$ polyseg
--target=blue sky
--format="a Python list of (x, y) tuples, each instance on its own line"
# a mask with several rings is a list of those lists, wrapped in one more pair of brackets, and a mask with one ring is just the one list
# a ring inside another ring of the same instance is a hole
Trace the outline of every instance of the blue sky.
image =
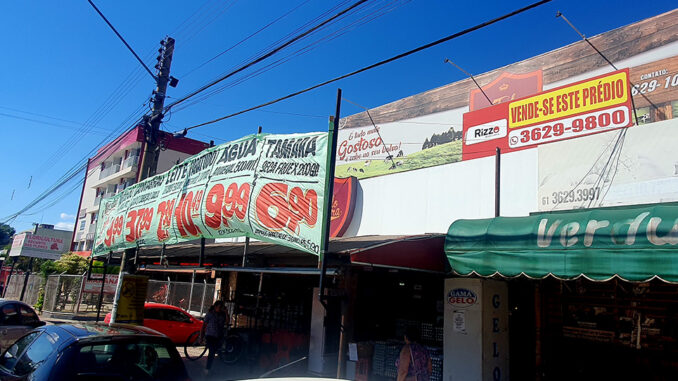
[[(142, 108), (154, 87), (153, 81), (85, 0), (61, 2), (4, 1), (0, 3), (0, 28), (3, 51), (0, 67), (0, 128), (4, 163), (1, 170), (0, 219), (14, 213), (46, 189), (106, 136)], [(675, 1), (655, 0), (641, 4), (636, 1), (554, 1), (526, 13), (404, 59), (263, 109), (189, 132), (190, 138), (220, 143), (254, 132), (260, 124), (265, 132), (283, 133), (326, 130), (328, 116), (334, 113), (336, 88), (341, 86), (345, 97), (370, 108), (465, 78), (462, 73), (442, 61), (448, 57), (474, 75), (576, 42), (579, 38), (555, 13), (560, 9), (584, 34), (591, 36), (674, 9)], [(337, 37), (319, 41), (311, 50), (165, 118), (163, 129), (172, 131), (250, 107), (356, 69), (527, 5), (528, 1), (501, 1), (467, 2), (437, 0), (421, 1), (370, 0), (358, 13), (244, 73), (243, 76), (336, 31)], [(275, 1), (271, 0), (127, 1), (96, 0), (96, 4), (151, 68), (154, 64), (159, 41), (168, 34), (177, 40), (172, 72), (181, 82), (167, 94), (176, 99), (226, 72), (332, 8), (343, 9), (354, 1), (306, 0)], [(82, 181), (77, 181), (56, 192), (64, 198), (48, 207), (38, 206), (32, 214), (19, 216), (12, 224), (18, 231), (30, 228), (32, 221), (70, 227), (76, 214)], [(198, 69), (203, 63), (292, 9), (298, 8), (262, 32)], [(343, 102), (342, 116), (361, 111), (354, 106)], [(355, 21), (368, 20), (377, 15), (373, 20), (341, 30)]]

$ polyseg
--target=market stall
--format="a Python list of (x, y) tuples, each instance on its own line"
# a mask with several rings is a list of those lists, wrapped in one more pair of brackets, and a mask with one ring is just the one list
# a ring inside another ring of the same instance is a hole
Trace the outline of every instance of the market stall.
[[(511, 306), (510, 340), (511, 376), (515, 379), (517, 375), (550, 379), (633, 377), (641, 379), (664, 379), (678, 372), (678, 331), (676, 327), (678, 307), (678, 249), (678, 206), (674, 204), (654, 204), (642, 206), (592, 209), (580, 211), (545, 213), (522, 217), (456, 221), (450, 227), (445, 246), (450, 265), (457, 274), (481, 279), (496, 278), (507, 284)], [(526, 312), (533, 315), (525, 320)]]

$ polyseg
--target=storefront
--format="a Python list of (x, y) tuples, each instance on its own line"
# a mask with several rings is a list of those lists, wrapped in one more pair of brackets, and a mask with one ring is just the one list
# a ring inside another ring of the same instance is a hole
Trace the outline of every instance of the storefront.
[[(466, 281), (498, 283), (508, 291), (508, 343), (509, 373), (512, 379), (541, 379), (548, 380), (571, 379), (666, 379), (674, 376), (678, 370), (678, 284), (678, 249), (678, 204), (655, 204), (642, 206), (592, 209), (581, 211), (545, 213), (525, 217), (459, 220), (451, 225), (446, 239), (445, 250), (452, 269)], [(445, 370), (457, 374), (470, 374), (471, 370), (457, 364)], [(446, 343), (445, 362), (457, 356), (454, 351), (448, 352)], [(481, 309), (492, 309), (491, 305), (482, 304)], [(482, 346), (493, 346), (492, 341), (485, 341)]]
[(397, 376), (396, 361), (404, 344), (405, 331), (415, 332), (417, 342), (427, 347), (431, 355), (433, 371), (431, 381), (442, 380), (443, 302), (441, 293), (447, 268), (442, 251), (444, 235), (425, 235), (418, 236), (394, 237), (383, 243), (365, 250), (356, 250), (351, 253), (351, 270), (346, 319), (350, 333), (349, 341), (354, 350), (349, 347), (346, 377), (361, 380), (395, 380)]

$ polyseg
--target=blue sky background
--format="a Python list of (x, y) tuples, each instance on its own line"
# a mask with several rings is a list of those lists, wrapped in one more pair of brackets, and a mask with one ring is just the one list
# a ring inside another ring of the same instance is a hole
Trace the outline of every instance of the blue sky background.
[[(0, 57), (0, 128), (4, 164), (0, 170), (0, 220), (23, 207), (53, 183), (115, 128), (132, 126), (127, 118), (144, 109), (155, 83), (85, 0), (58, 2), (1, 1), (0, 6), (0, 36), (3, 53)], [(326, 130), (328, 116), (334, 113), (336, 88), (341, 86), (345, 97), (370, 108), (465, 78), (462, 73), (443, 62), (446, 56), (475, 75), (579, 41), (579, 37), (561, 20), (554, 17), (560, 9), (585, 35), (591, 36), (674, 9), (676, 0), (630, 1), (557, 1), (420, 53), (264, 109), (191, 131), (190, 138), (220, 143), (254, 132), (260, 124), (265, 132), (280, 133)], [(238, 79), (325, 36), (335, 37), (319, 41), (310, 51), (195, 104), (166, 117), (163, 129), (173, 131), (250, 107), (356, 69), (493, 18), (530, 3), (526, 1), (463, 2), (438, 0), (418, 1), (369, 0), (358, 12), (233, 79)], [(216, 78), (332, 8), (343, 9), (354, 1), (304, 0), (275, 1), (271, 0), (129, 1), (95, 0), (96, 4), (151, 68), (161, 39), (170, 34), (177, 42), (171, 73), (180, 80), (178, 88), (170, 89), (167, 95), (177, 98)], [(83, 175), (56, 193), (64, 197), (49, 208), (47, 202), (11, 223), (18, 231), (30, 228), (32, 222), (44, 222), (71, 229), (77, 209)], [(262, 32), (197, 70), (198, 66), (298, 5), (297, 9)], [(362, 111), (344, 101), (342, 116)], [(381, 15), (367, 23), (352, 23)]]

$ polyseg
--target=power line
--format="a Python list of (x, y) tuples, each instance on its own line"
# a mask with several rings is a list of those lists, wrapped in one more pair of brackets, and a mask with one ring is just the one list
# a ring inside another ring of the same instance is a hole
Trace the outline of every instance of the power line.
[(107, 24), (113, 31), (134, 56), (149, 74), (155, 81), (156, 78), (155, 76), (146, 65), (137, 54), (114, 27), (92, 1), (93, 0), (88, 0), (89, 3)]
[(531, 9), (549, 2), (552, 0), (542, 0), (532, 4), (491, 20), (466, 29), (432, 42), (381, 61), (354, 71), (287, 95), (265, 103), (234, 113), (215, 119), (185, 128), (188, 130), (211, 124), (273, 104), (299, 95), (313, 90), (331, 83), (350, 77), (408, 56), (448, 41), (493, 24)]
[(173, 106), (177, 105), (209, 88), (238, 73), (268, 58), (286, 47), (303, 38), (311, 33), (362, 4), (368, 0), (359, 0), (352, 5), (312, 28), (296, 36), (265, 54), (258, 58), (246, 64), (241, 66), (233, 71), (207, 84), (167, 106), (166, 109), (172, 108)]
[(299, 49), (294, 52), (251, 73), (243, 77), (222, 85), (192, 100), (191, 102), (180, 105), (175, 111), (179, 111), (203, 101), (208, 98), (260, 75), (299, 56), (307, 53), (315, 49), (324, 41), (330, 41), (339, 37), (357, 27), (365, 24), (392, 11), (405, 3), (409, 2), (409, 0), (391, 0), (389, 3), (376, 10), (369, 10), (370, 13), (337, 30)]
[(238, 42), (209, 59), (183, 75), (182, 77), (184, 78), (220, 57), (224, 54), (235, 48), (248, 40), (253, 37), (262, 32), (274, 24), (287, 16), (296, 10), (310, 1), (311, 0), (306, 0), (290, 10), (267, 24)]

